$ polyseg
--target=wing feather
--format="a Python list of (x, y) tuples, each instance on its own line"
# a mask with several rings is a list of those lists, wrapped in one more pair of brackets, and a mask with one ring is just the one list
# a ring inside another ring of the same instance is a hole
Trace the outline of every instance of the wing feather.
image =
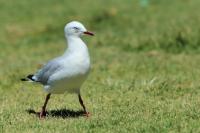
[(39, 71), (35, 73), (33, 79), (36, 81), (41, 83), (45, 85), (46, 83), (47, 85), (48, 80), (50, 77), (51, 76), (55, 73), (56, 73), (56, 71), (60, 70), (61, 67), (62, 69), (62, 64), (60, 59), (58, 58), (55, 59), (50, 61), (45, 65), (44, 66), (44, 67), (39, 70)]

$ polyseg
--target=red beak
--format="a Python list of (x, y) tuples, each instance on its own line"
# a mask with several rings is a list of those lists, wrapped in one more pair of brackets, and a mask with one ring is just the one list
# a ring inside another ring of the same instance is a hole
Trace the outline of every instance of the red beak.
[(82, 33), (92, 36), (94, 36), (94, 33), (87, 31)]

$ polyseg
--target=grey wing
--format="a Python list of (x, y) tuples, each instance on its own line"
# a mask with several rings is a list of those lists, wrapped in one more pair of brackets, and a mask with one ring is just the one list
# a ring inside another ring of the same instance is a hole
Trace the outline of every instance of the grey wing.
[(44, 67), (34, 74), (34, 77), (33, 77), (35, 81), (39, 82), (45, 85), (46, 84), (47, 84), (49, 77), (55, 73), (62, 68), (62, 65), (60, 60), (59, 59), (55, 59), (51, 61), (50, 61), (45, 65), (44, 66)]

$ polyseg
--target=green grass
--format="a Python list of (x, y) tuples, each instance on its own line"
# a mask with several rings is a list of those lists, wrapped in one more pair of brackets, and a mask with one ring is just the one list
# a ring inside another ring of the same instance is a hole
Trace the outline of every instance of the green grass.
[[(200, 132), (200, 53), (200, 15), (199, 0), (176, 0), (171, 1), (161, 0), (150, 0), (150, 6), (143, 8), (139, 6), (139, 1), (134, 0), (103, 0), (99, 1), (89, 0), (85, 0), (81, 4), (77, 1), (37, 0), (32, 1), (22, 0), (18, 1), (10, 0), (1, 0), (0, 3), (0, 67), (0, 132), (10, 133), (14, 132), (19, 133), (52, 132), (56, 133), (61, 132), (142, 132), (151, 133), (170, 132)], [(81, 110), (77, 96), (72, 94), (52, 95), (47, 108), (51, 115), (44, 120), (40, 120), (33, 114), (26, 113), (30, 109), (39, 111), (44, 101), (45, 95), (41, 86), (36, 84), (22, 83), (19, 79), (30, 73), (35, 72), (40, 64), (62, 54), (66, 48), (63, 32), (64, 25), (71, 20), (76, 20), (80, 21), (90, 30), (95, 32), (96, 36), (91, 38), (87, 36), (83, 38), (88, 45), (90, 52), (92, 63), (92, 70), (88, 79), (83, 86), (81, 91), (86, 105), (92, 116), (87, 119), (84, 117), (54, 117), (53, 111), (61, 112), (63, 109), (77, 111)]]

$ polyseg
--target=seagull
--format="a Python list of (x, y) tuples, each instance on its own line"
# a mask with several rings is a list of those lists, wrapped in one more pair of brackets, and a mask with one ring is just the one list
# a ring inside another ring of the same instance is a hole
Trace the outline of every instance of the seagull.
[(34, 74), (30, 74), (25, 78), (20, 79), (24, 81), (36, 82), (42, 84), (44, 87), (44, 89), (47, 93), (45, 101), (43, 106), (39, 115), (40, 118), (44, 118), (46, 115), (46, 108), (48, 101), (50, 98), (51, 94), (61, 94), (65, 92), (77, 94), (80, 104), (82, 107), (86, 116), (89, 116), (89, 111), (88, 113), (84, 104), (81, 96), (80, 89), (82, 85), (86, 79), (89, 73), (90, 69), (90, 58), (88, 50), (87, 45), (82, 41), (81, 36), (85, 34), (88, 35), (93, 36), (95, 35), (91, 32), (87, 31), (83, 24), (77, 21), (73, 21), (69, 23), (64, 27), (64, 32), (65, 36), (68, 46), (66, 50), (62, 56), (52, 59), (39, 70)]

